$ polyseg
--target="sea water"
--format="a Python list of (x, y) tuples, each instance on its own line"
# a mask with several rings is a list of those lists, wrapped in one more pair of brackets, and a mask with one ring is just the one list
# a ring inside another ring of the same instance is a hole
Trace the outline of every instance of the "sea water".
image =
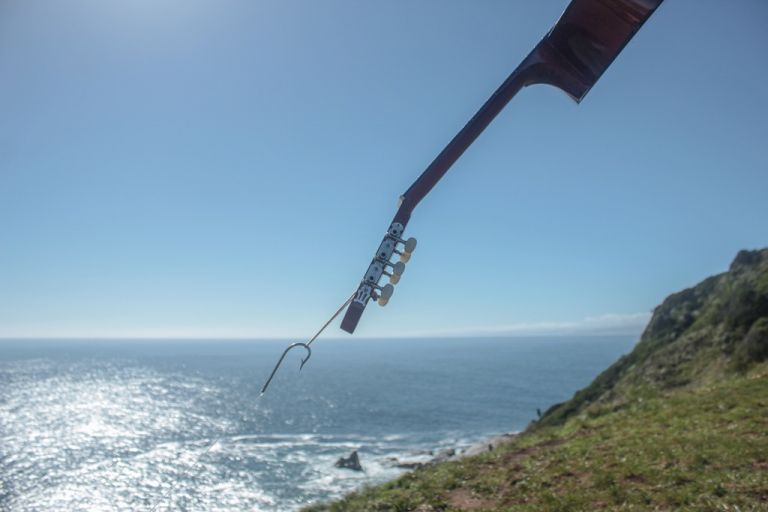
[[(288, 511), (396, 477), (404, 471), (396, 463), (427, 460), (442, 449), (460, 450), (492, 435), (520, 430), (551, 404), (567, 399), (634, 344), (634, 337), (592, 337), (377, 340), (317, 340), (308, 364), (298, 372), (302, 349), (291, 352), (263, 398), (259, 390), (286, 345), (285, 341), (113, 340), (0, 340), (0, 510), (137, 511), (145, 510), (234, 511)], [(358, 450), (364, 472), (333, 467), (336, 460)]]

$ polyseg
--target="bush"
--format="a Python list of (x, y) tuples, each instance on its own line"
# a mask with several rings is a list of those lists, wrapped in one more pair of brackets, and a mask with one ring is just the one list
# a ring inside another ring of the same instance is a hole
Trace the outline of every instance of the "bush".
[(734, 366), (737, 370), (742, 372), (747, 370), (754, 364), (768, 360), (768, 317), (763, 317), (754, 322), (747, 334), (737, 346), (734, 352), (733, 359)]

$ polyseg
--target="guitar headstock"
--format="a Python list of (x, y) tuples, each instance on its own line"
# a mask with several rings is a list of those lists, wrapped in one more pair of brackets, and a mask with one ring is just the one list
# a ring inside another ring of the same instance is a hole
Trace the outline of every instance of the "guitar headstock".
[[(581, 101), (626, 45), (663, 0), (572, 0), (559, 20), (462, 129), (448, 144), (401, 197), (398, 210), (343, 319), (341, 329), (353, 333), (369, 300), (374, 298), (382, 306), (387, 304), (416, 244), (416, 239), (402, 240), (403, 231), (413, 210), (512, 98), (524, 87), (536, 84), (549, 84), (562, 90), (577, 102)], [(390, 283), (380, 287), (379, 282), (384, 275), (389, 276)], [(400, 254), (400, 265), (390, 262), (394, 254)]]
[[(353, 332), (369, 300), (374, 299), (381, 306), (386, 306), (394, 291), (394, 287), (399, 281), (405, 269), (405, 264), (409, 261), (417, 243), (415, 238), (402, 239), (404, 227), (400, 222), (393, 222), (384, 236), (364, 276), (341, 324), (341, 328), (350, 333)], [(379, 283), (383, 277), (388, 277), (389, 283), (383, 285)], [(399, 261), (393, 262), (393, 256), (399, 256)]]

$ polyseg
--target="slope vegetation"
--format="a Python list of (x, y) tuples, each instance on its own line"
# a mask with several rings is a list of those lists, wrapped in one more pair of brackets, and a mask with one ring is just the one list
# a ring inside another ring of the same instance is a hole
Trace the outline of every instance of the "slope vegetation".
[(692, 288), (673, 294), (657, 308), (634, 351), (618, 360), (569, 401), (551, 407), (536, 424), (510, 442), (489, 453), (418, 469), (390, 483), (356, 492), (339, 502), (314, 506), (306, 510), (357, 511), (544, 510), (768, 510), (768, 250), (739, 252), (728, 272), (709, 278)]

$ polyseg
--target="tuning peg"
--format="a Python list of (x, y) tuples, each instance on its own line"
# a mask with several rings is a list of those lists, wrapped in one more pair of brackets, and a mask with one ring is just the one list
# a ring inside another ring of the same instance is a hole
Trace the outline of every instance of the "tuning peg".
[[(389, 261), (382, 258), (377, 258), (377, 261), (388, 267), (392, 267), (392, 273), (399, 276), (402, 275), (405, 269), (405, 264), (402, 262), (392, 263)], [(384, 275), (391, 275), (385, 272)]]
[(393, 253), (400, 255), (400, 262), (407, 263), (410, 259), (412, 253), (415, 249), (417, 244), (417, 240), (412, 237), (407, 240), (403, 240), (397, 237), (389, 236), (394, 240), (404, 246), (402, 251), (394, 250)]
[(392, 267), (392, 273), (387, 272), (383, 272), (383, 274), (388, 276), (390, 283), (395, 284), (399, 282), (402, 275), (405, 269), (405, 263), (401, 262), (398, 262), (394, 264), (387, 262), (386, 265)]
[(406, 240), (404, 240), (391, 234), (387, 235), (396, 242), (403, 245), (403, 253), (412, 253), (415, 249), (417, 245), (417, 240), (412, 237)]
[(401, 252), (397, 250), (393, 250), (394, 253), (399, 255), (400, 257), (400, 262), (405, 263), (406, 263), (410, 260), (411, 254), (410, 252)]
[(389, 282), (392, 284), (396, 284), (400, 281), (401, 275), (399, 274), (389, 273), (387, 272), (383, 272), (383, 274), (389, 277)]
[(377, 302), (381, 306), (385, 306), (388, 302), (394, 292), (394, 287), (392, 284), (388, 284), (382, 287), (376, 287), (380, 290), (380, 294)]
[(404, 249), (403, 252), (408, 253), (413, 253), (417, 245), (417, 241), (415, 238), (411, 237), (405, 241), (399, 241), (404, 245)]

